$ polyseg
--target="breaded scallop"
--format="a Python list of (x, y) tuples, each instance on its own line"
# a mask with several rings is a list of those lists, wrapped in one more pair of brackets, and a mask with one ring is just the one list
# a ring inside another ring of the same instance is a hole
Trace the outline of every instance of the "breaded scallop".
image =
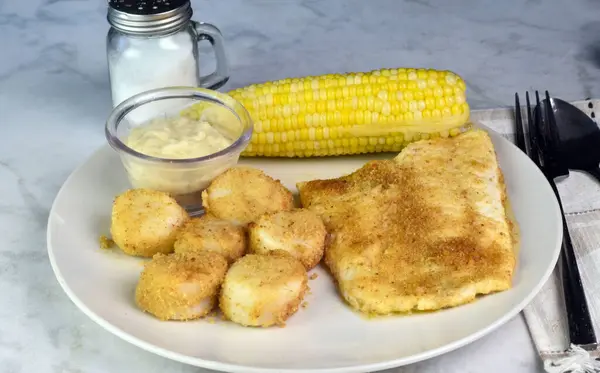
[(117, 196), (113, 204), (110, 229), (113, 241), (127, 254), (136, 256), (151, 257), (157, 253), (173, 253), (173, 245), (180, 228), (189, 220), (189, 215), (168, 193), (147, 189), (131, 189)]
[(202, 192), (202, 202), (206, 211), (221, 219), (227, 220), (239, 225), (246, 225), (266, 213), (270, 213), (293, 209), (293, 194), (283, 186), (279, 181), (272, 178), (260, 170), (248, 167), (232, 167), (214, 179), (207, 189)]
[(205, 316), (213, 309), (217, 301), (219, 289), (227, 270), (227, 262), (224, 257), (217, 253), (205, 251), (206, 252), (187, 252), (165, 255), (160, 253), (154, 256), (151, 261), (145, 264), (136, 288), (135, 299), (137, 306), (144, 311), (149, 313), (162, 320), (191, 320)]
[(243, 256), (246, 250), (247, 242), (245, 229), (228, 221), (219, 219), (209, 214), (206, 214), (199, 218), (193, 218), (188, 221), (182, 229), (177, 238), (174, 244), (175, 252), (202, 251), (211, 251), (216, 252), (222, 255), (231, 263)]
[(227, 273), (221, 289), (219, 306), (225, 317), (234, 322), (246, 326), (253, 326), (268, 327), (274, 325), (285, 326), (285, 321), (297, 311), (307, 289), (307, 274), (305, 268), (297, 259), (286, 253), (276, 253), (265, 255), (248, 254), (234, 263)]
[(327, 232), (323, 222), (317, 214), (309, 210), (303, 209), (285, 211), (263, 215), (254, 222), (250, 223), (248, 227), (249, 235), (249, 252), (260, 254), (266, 254), (275, 250), (284, 250), (296, 258), (309, 270), (315, 267), (320, 261), (323, 255)]

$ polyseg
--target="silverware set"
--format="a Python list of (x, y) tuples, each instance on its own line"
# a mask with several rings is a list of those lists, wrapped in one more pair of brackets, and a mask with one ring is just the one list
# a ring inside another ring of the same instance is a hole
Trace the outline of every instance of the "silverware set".
[(540, 101), (539, 93), (535, 91), (535, 108), (531, 105), (529, 93), (525, 95), (526, 122), (522, 117), (522, 110), (518, 93), (515, 96), (515, 140), (518, 147), (540, 168), (554, 191), (561, 210), (563, 229), (563, 238), (559, 265), (563, 288), (569, 331), (570, 343), (583, 346), (597, 343), (573, 247), (556, 182), (569, 176), (569, 169), (585, 171), (600, 180), (600, 129), (585, 113), (561, 100), (551, 98), (547, 90), (545, 94), (545, 100)]

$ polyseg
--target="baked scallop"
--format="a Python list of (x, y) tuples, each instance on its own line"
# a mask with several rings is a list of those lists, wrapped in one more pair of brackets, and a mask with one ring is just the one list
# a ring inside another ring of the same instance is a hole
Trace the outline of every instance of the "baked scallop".
[(180, 229), (189, 219), (187, 212), (167, 193), (148, 189), (131, 189), (117, 196), (113, 203), (110, 229), (113, 241), (127, 254), (135, 256), (150, 257), (158, 253), (173, 253), (173, 245)]
[(274, 253), (269, 255), (261, 255), (249, 254), (236, 261), (230, 268), (222, 285), (219, 303), (220, 308), (226, 318), (236, 323), (246, 326), (252, 326), (267, 327), (275, 325), (284, 326), (286, 320), (297, 311), (308, 287), (307, 284), (308, 280), (305, 268), (298, 260), (286, 253)]
[(140, 309), (162, 320), (191, 320), (203, 317), (212, 311), (217, 302), (219, 289), (227, 270), (227, 261), (218, 253), (208, 252), (187, 252), (165, 255), (159, 253), (146, 263), (138, 281), (135, 293), (135, 302)]
[(230, 221), (238, 225), (246, 225), (264, 214), (293, 209), (294, 205), (292, 193), (283, 186), (279, 181), (272, 178), (260, 170), (254, 168), (238, 166), (229, 169), (214, 179), (206, 190), (202, 191), (202, 203), (207, 212), (221, 219)]
[(285, 211), (263, 215), (254, 222), (250, 223), (248, 227), (249, 237), (249, 253), (264, 254), (277, 250), (284, 250), (296, 258), (309, 270), (315, 267), (320, 261), (323, 256), (327, 232), (323, 222), (317, 214), (309, 210), (303, 209)]
[(175, 252), (186, 252), (209, 251), (218, 253), (225, 257), (229, 263), (231, 263), (243, 256), (246, 250), (247, 242), (245, 229), (228, 221), (219, 219), (209, 214), (206, 214), (199, 218), (193, 218), (188, 221), (182, 229), (177, 238), (174, 244), (174, 248)]

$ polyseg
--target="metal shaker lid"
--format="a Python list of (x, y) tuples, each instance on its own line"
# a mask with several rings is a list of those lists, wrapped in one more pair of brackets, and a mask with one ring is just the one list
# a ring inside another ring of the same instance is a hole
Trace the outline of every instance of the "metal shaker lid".
[(124, 33), (132, 35), (142, 36), (165, 35), (176, 31), (185, 26), (192, 16), (192, 9), (189, 0), (108, 0), (109, 5), (107, 19), (111, 26)]

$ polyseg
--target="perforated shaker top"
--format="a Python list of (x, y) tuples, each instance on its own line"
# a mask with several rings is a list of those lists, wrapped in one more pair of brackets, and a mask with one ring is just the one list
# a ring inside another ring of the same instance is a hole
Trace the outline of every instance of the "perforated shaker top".
[(185, 26), (191, 18), (193, 12), (189, 0), (109, 0), (107, 18), (109, 23), (115, 28), (123, 33), (142, 36), (163, 35), (175, 32)]
[(109, 6), (118, 11), (130, 14), (141, 15), (153, 15), (167, 12), (178, 8), (189, 2), (189, 0), (109, 0)]

